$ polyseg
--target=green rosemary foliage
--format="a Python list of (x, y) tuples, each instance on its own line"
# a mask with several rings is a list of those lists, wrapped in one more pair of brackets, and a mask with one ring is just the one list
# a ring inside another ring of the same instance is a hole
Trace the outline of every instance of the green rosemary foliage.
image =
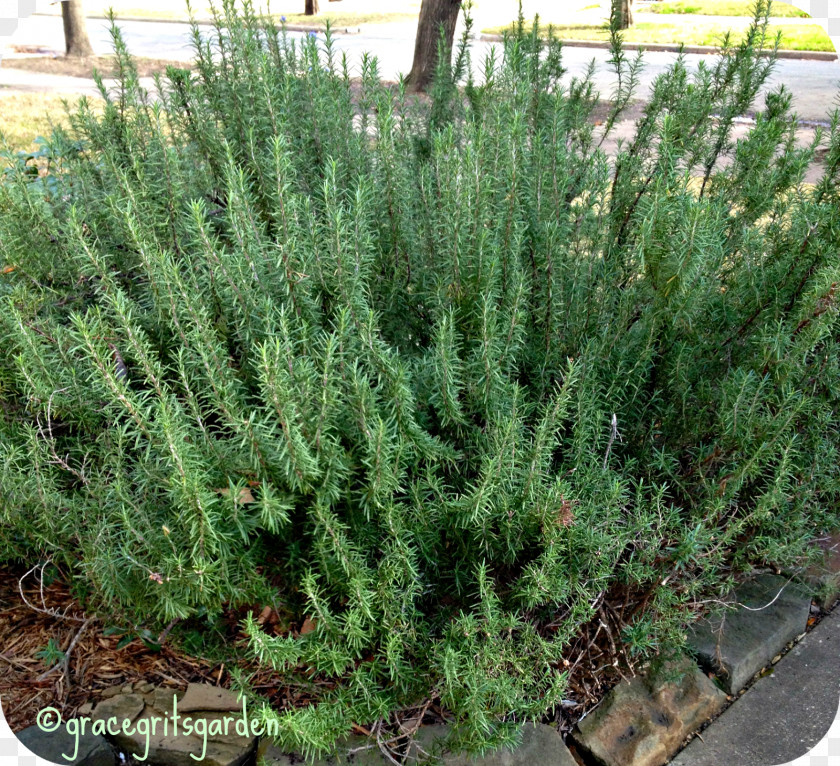
[[(837, 347), (840, 117), (808, 148), (795, 145), (789, 93), (771, 90), (746, 136), (733, 141), (733, 120), (755, 101), (773, 66), (756, 52), (765, 43), (766, 9), (761, 5), (747, 40), (691, 73), (682, 57), (657, 80), (634, 137), (609, 161), (593, 122), (598, 98), (589, 77), (567, 79), (560, 44), (521, 24), (474, 82), (463, 45), (452, 67), (440, 69), (431, 109), (381, 83), (375, 59), (365, 57), (358, 80), (327, 37), (296, 40), (244, 6), (225, 5), (210, 35), (194, 28), (195, 69), (172, 69), (147, 93), (115, 28), (119, 78), (101, 115), (83, 101), (72, 112), (72, 132), (53, 136), (47, 180), (13, 169), (0, 187), (0, 331), (5, 352), (0, 359), (0, 561), (52, 559), (85, 583), (92, 607), (149, 624), (278, 601), (315, 628), (305, 635), (268, 635), (251, 617), (245, 625), (256, 658), (286, 675), (307, 671), (328, 682), (316, 705), (262, 714), (278, 722), (282, 743), (308, 753), (326, 749), (356, 721), (373, 721), (431, 693), (456, 716), (458, 743), (473, 751), (512, 741), (514, 722), (540, 716), (559, 704), (566, 680), (563, 652), (606, 593), (618, 586), (647, 594), (622, 635), (628, 655), (641, 657), (674, 645), (699, 596), (724, 589), (734, 573), (757, 563), (792, 564), (815, 532), (835, 521), (838, 495)], [(612, 58), (620, 79), (607, 130), (633, 94), (641, 62), (627, 59), (617, 41)], [(803, 176), (819, 148), (826, 149), (824, 178), (811, 188)]]

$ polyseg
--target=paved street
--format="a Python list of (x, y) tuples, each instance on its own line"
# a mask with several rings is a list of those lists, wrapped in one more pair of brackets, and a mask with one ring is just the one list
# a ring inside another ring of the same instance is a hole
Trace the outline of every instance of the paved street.
[[(811, 121), (825, 121), (827, 111), (836, 103), (840, 84), (840, 64), (836, 61), (790, 60), (784, 59), (777, 63), (770, 87), (783, 83), (793, 92), (797, 111), (801, 119)], [(378, 55), (382, 76), (394, 80), (398, 73), (409, 71), (413, 50), (414, 24), (393, 24), (365, 27), (362, 34), (335, 36), (338, 50), (347, 52), (351, 64), (358, 65), (362, 53), (368, 51)], [(186, 60), (191, 57), (188, 25), (176, 23), (125, 21), (120, 23), (126, 42), (134, 54), (147, 57)], [(39, 45), (58, 51), (63, 51), (63, 35), (60, 17), (34, 16), (22, 21), (7, 45)], [(571, 75), (581, 74), (593, 58), (598, 62), (595, 80), (598, 88), (605, 96), (611, 92), (614, 79), (606, 63), (609, 54), (607, 50), (567, 47), (565, 51), (565, 64)], [(675, 60), (676, 53), (648, 52), (645, 56), (646, 65), (639, 96), (644, 98), (654, 78)], [(39, 87), (47, 85), (50, 78), (4, 68), (0, 64), (0, 85)], [(96, 53), (110, 53), (110, 40), (106, 21), (91, 19), (89, 23), (90, 34)], [(473, 51), (477, 71), (489, 47), (490, 43), (474, 42)], [(53, 79), (55, 89), (73, 90), (84, 86), (83, 81), (63, 82)], [(709, 56), (691, 53), (686, 59), (692, 67)], [(297, 38), (304, 33), (289, 33)]]

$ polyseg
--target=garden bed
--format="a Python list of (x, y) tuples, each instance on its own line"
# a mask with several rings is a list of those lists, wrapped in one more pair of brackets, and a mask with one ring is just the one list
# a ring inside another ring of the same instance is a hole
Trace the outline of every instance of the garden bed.
[[(249, 687), (260, 694), (279, 710), (308, 704), (307, 689), (318, 683), (318, 679), (289, 685), (287, 679), (260, 668), (241, 651), (230, 651), (234, 647), (244, 648), (246, 639), (240, 624), (245, 612), (231, 612), (226, 618), (227, 632), (216, 636), (211, 649), (215, 659), (188, 652), (189, 640), (197, 638), (192, 627), (177, 626), (158, 647), (154, 635), (142, 640), (139, 628), (133, 631), (93, 621), (79, 634), (85, 614), (61, 577), (46, 578), (42, 596), (38, 572), (6, 567), (0, 573), (0, 661), (5, 667), (0, 679), (0, 693), (4, 715), (13, 732), (34, 725), (39, 710), (54, 706), (65, 719), (77, 716), (86, 702), (94, 704), (130, 684), (150, 683), (183, 690), (190, 683), (206, 683), (231, 688), (231, 668), (252, 674)], [(614, 609), (605, 605), (592, 625), (586, 627), (569, 650), (570, 681), (567, 704), (555, 723), (560, 731), (569, 732), (579, 716), (598, 703), (606, 691), (629, 670), (609, 634), (615, 627)], [(271, 635), (300, 634), (303, 624), (284, 628), (279, 615), (269, 607), (255, 607), (254, 615)], [(403, 712), (410, 719), (421, 708), (426, 724), (448, 720), (438, 700), (429, 699)], [(608, 632), (598, 627), (602, 613), (613, 626)], [(63, 666), (64, 653), (75, 638), (67, 666)], [(359, 733), (375, 722), (358, 721)], [(30, 604), (21, 599), (21, 586)], [(399, 716), (391, 724), (399, 727)]]
[[(74, 705), (72, 683), (83, 688), (94, 645), (112, 652), (135, 650), (171, 684), (196, 677), (244, 689), (287, 752), (321, 753), (359, 728), (390, 741), (409, 720), (451, 719), (451, 745), (474, 754), (515, 743), (520, 721), (549, 720), (564, 733), (622, 677), (686, 646), (686, 625), (757, 567), (791, 568), (807, 559), (810, 538), (837, 525), (837, 285), (836, 262), (840, 116), (808, 146), (798, 146), (789, 93), (773, 91), (743, 137), (733, 133), (772, 73), (773, 61), (760, 55), (768, 28), (756, 17), (746, 40), (691, 76), (680, 59), (658, 79), (629, 139), (609, 158), (603, 140), (634, 100), (639, 64), (611, 38), (618, 88), (603, 114), (590, 77), (565, 82), (561, 45), (522, 25), (483, 84), (467, 79), (467, 38), (439, 71), (427, 101), (383, 83), (370, 60), (355, 85), (337, 62), (330, 41), (308, 36), (293, 45), (273, 25), (229, 10), (230, 18), (197, 52), (194, 70), (170, 69), (153, 97), (126, 75), (99, 112), (82, 103), (35, 157), (17, 156), (0, 184), (0, 330), (10, 352), (0, 360), (1, 561), (30, 563), (19, 591), (55, 638), (6, 661), (22, 672), (38, 660), (56, 667), (38, 671), (62, 705)], [(813, 185), (805, 178), (821, 147), (825, 171)], [(89, 692), (102, 694), (102, 675), (93, 672)], [(129, 700), (138, 715), (149, 700)]]

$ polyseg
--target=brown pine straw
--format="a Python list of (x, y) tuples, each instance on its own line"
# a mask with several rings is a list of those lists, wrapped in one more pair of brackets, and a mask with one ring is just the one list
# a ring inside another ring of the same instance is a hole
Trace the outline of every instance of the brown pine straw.
[[(257, 606), (225, 614), (227, 637), (234, 657), (219, 663), (191, 656), (167, 640), (176, 624), (170, 622), (159, 636), (164, 645), (156, 652), (138, 639), (119, 649), (119, 635), (104, 635), (105, 622), (87, 617), (61, 580), (41, 585), (37, 573), (21, 580), (27, 569), (0, 567), (0, 699), (8, 725), (16, 732), (33, 724), (38, 712), (49, 705), (59, 710), (64, 719), (77, 715), (82, 704), (100, 700), (105, 689), (144, 682), (183, 689), (192, 682), (230, 687), (231, 664), (248, 674), (252, 688), (279, 710), (305, 706), (316, 700), (319, 692), (332, 686), (333, 681), (317, 677), (302, 668), (295, 679), (281, 678), (268, 668), (260, 668), (247, 657), (247, 642), (239, 623), (252, 610), (265, 630), (276, 635), (300, 632), (300, 627), (281, 618), (272, 608)], [(547, 718), (562, 733), (570, 730), (577, 720), (600, 701), (604, 694), (622, 678), (634, 673), (618, 639), (623, 616), (645, 600), (644, 592), (600, 595), (593, 621), (582, 627), (559, 670), (570, 674), (565, 703)], [(394, 715), (391, 721), (357, 722), (356, 732), (375, 733), (378, 746), (396, 754), (421, 724), (447, 720), (447, 713), (432, 698)], [(51, 639), (65, 652), (65, 661), (49, 668), (38, 655)], [(561, 623), (562, 614), (557, 621), (541, 626), (547, 636)]]

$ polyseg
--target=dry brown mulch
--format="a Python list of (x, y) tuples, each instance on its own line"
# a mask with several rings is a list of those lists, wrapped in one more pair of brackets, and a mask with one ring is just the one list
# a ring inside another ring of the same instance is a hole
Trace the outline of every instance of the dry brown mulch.
[[(42, 602), (37, 576), (31, 575), (24, 580), (23, 590), (34, 609), (25, 603), (19, 591), (19, 582), (26, 569), (1, 568), (0, 573), (0, 699), (5, 717), (12, 729), (18, 731), (33, 724), (38, 711), (49, 706), (57, 708), (65, 719), (74, 716), (81, 705), (90, 700), (97, 700), (105, 688), (143, 681), (183, 688), (190, 682), (217, 683), (225, 672), (210, 663), (186, 656), (165, 645), (158, 651), (150, 650), (138, 639), (118, 650), (119, 637), (103, 635), (103, 623), (90, 621), (80, 633), (85, 620), (65, 585), (58, 581), (44, 586)], [(38, 655), (51, 639), (65, 652), (76, 639), (69, 656), (67, 674), (60, 663), (51, 669)], [(53, 614), (40, 610), (44, 607)]]
[[(224, 614), (225, 643), (231, 647), (231, 664), (211, 661), (189, 655), (168, 641), (171, 625), (157, 638), (161, 648), (151, 648), (138, 638), (124, 645), (122, 635), (108, 635), (105, 621), (87, 618), (62, 578), (39, 580), (40, 569), (29, 570), (8, 566), (0, 568), (0, 700), (5, 717), (14, 732), (35, 724), (37, 713), (46, 707), (56, 707), (64, 720), (76, 716), (80, 707), (87, 702), (97, 703), (106, 689), (144, 682), (183, 689), (190, 683), (206, 683), (229, 688), (231, 680), (230, 670), (234, 667), (248, 674), (250, 688), (262, 695), (278, 710), (309, 705), (317, 697), (319, 690), (334, 685), (330, 680), (311, 677), (281, 678), (271, 669), (244, 658), (244, 652), (237, 650), (248, 642), (241, 630), (241, 620), (252, 610), (265, 631), (275, 635), (301, 635), (309, 631), (305, 620), (300, 624), (282, 617), (270, 606), (232, 609)], [(66, 654), (67, 662), (49, 666), (41, 654), (50, 641)]]
[[(37, 570), (27, 576), (24, 568), (0, 567), (0, 699), (6, 720), (15, 732), (34, 724), (38, 712), (46, 707), (55, 707), (65, 719), (75, 716), (85, 702), (97, 702), (105, 689), (143, 682), (183, 689), (190, 682), (229, 686), (230, 678), (227, 665), (190, 656), (165, 641), (159, 650), (150, 648), (139, 639), (120, 647), (120, 635), (106, 635), (104, 622), (87, 619), (61, 578), (40, 584)], [(564, 669), (570, 674), (567, 695), (579, 704), (557, 711), (556, 727), (561, 731), (569, 730), (580, 715), (595, 704), (621, 677), (620, 665), (627, 669), (617, 645), (622, 615), (603, 601), (596, 620), (585, 626), (570, 647)], [(332, 685), (331, 680), (304, 676), (295, 680), (280, 678), (268, 669), (240, 659), (234, 664), (250, 674), (252, 689), (265, 696), (275, 709), (288, 709), (311, 703), (321, 689)], [(278, 635), (307, 633), (307, 626), (284, 621), (269, 607), (264, 607), (258, 619), (266, 631)], [(419, 720), (428, 723), (446, 718), (446, 713), (429, 699), (395, 717), (396, 722), (419, 714)], [(69, 659), (50, 667), (40, 655), (51, 640)], [(244, 638), (237, 625), (244, 615), (241, 611), (228, 615), (229, 640), (236, 644)]]

